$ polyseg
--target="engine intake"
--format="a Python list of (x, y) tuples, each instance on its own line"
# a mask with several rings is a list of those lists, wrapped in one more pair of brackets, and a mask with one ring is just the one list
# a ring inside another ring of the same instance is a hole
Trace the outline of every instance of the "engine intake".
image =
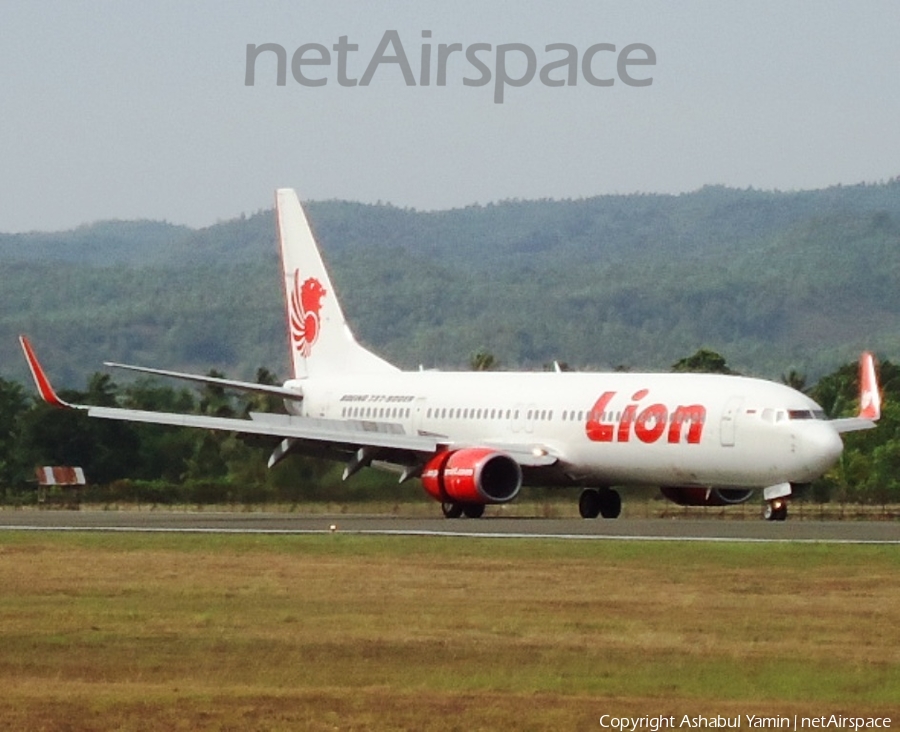
[(517, 496), (522, 484), (521, 468), (515, 460), (504, 453), (488, 448), (466, 448), (461, 450), (441, 452), (432, 457), (422, 471), (422, 484), (426, 492), (437, 501), (446, 502), (481, 504), (509, 502)]
[(735, 489), (692, 487), (677, 487), (667, 486), (660, 489), (664, 497), (678, 505), (687, 506), (720, 506), (741, 504), (750, 499), (753, 493), (753, 489)]

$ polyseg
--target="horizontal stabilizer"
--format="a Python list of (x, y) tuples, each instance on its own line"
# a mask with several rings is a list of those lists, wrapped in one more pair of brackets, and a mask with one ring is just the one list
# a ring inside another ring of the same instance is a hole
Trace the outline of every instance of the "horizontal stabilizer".
[(111, 362), (104, 362), (105, 366), (125, 370), (212, 385), (253, 393), (265, 394), (295, 400), (302, 400), (303, 396), (300, 391), (282, 386), (254, 383), (209, 376), (199, 375)]

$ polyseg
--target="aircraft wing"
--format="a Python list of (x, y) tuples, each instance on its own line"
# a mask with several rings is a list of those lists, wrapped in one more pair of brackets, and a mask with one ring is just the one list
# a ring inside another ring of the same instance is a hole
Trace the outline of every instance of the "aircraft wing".
[[(273, 413), (250, 413), (250, 419), (234, 418), (70, 404), (57, 395), (27, 338), (21, 335), (20, 342), (37, 388), (43, 400), (53, 406), (85, 411), (89, 417), (124, 421), (206, 429), (277, 438), (285, 443), (273, 458), (273, 464), (287, 454), (292, 442), (311, 443), (343, 451), (366, 449), (374, 453), (393, 455), (400, 453), (430, 455), (443, 448), (454, 447), (446, 437), (433, 434), (408, 434), (401, 424), (359, 420), (341, 420), (307, 417), (299, 417)], [(278, 387), (256, 388), (262, 385), (140, 367), (125, 367), (137, 371), (248, 390), (287, 396), (300, 400), (303, 396), (295, 391)], [(498, 445), (523, 467), (534, 467), (554, 464), (558, 459), (542, 448), (530, 445)]]
[[(273, 437), (304, 442), (321, 443), (344, 449), (369, 448), (405, 451), (430, 455), (441, 448), (449, 446), (448, 441), (432, 435), (407, 434), (401, 425), (360, 420), (338, 420), (292, 416), (273, 413), (251, 413), (251, 419), (227, 418), (93, 406), (65, 405), (74, 408), (84, 409), (90, 417), (115, 420), (197, 428)], [(508, 454), (523, 467), (539, 467), (553, 465), (559, 459), (539, 446), (498, 444), (487, 444)]]
[(494, 448), (509, 455), (522, 467), (546, 467), (556, 464), (561, 457), (553, 450), (544, 445), (536, 444), (529, 445), (525, 444), (498, 442), (489, 440), (482, 444), (487, 447)]
[(875, 428), (878, 424), (871, 420), (855, 417), (849, 418), (841, 418), (828, 421), (828, 424), (832, 427), (839, 433), (867, 430)]
[[(20, 340), (27, 362), (40, 395), (44, 401), (54, 406), (85, 411), (89, 417), (145, 423), (198, 428), (329, 443), (346, 446), (373, 446), (433, 453), (440, 444), (434, 436), (406, 435), (401, 425), (361, 421), (332, 420), (273, 414), (251, 413), (251, 419), (230, 418), (71, 404), (57, 396), (27, 337), (21, 336)], [(138, 367), (130, 367), (137, 371), (256, 391), (255, 384)], [(268, 386), (263, 393), (286, 394), (295, 399), (303, 398), (297, 391)]]
[(434, 452), (439, 447), (434, 438), (404, 434), (400, 425), (300, 417), (276, 414), (261, 415), (254, 413), (250, 419), (212, 417), (203, 415), (183, 414), (102, 407), (89, 406), (83, 407), (89, 416), (96, 418), (197, 428), (283, 438), (330, 443), (345, 446), (361, 446), (382, 447), (419, 452)]

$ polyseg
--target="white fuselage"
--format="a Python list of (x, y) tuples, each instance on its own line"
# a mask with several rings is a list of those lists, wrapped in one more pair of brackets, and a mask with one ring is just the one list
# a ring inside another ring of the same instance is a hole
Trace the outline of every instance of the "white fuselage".
[(822, 417), (821, 408), (806, 396), (786, 386), (757, 379), (701, 374), (426, 372), (320, 377), (291, 381), (285, 385), (302, 391), (303, 402), (286, 402), (294, 415), (397, 425), (406, 433), (437, 435), (450, 447), (514, 445), (557, 457), (564, 482), (588, 485), (631, 485), (761, 487), (782, 483), (805, 483), (823, 474), (835, 461), (843, 448), (839, 435)]

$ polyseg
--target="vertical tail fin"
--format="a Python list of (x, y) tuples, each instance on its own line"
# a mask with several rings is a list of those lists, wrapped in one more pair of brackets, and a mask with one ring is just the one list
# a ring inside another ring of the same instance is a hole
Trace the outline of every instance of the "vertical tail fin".
[(294, 378), (337, 373), (374, 373), (398, 370), (357, 343), (346, 321), (302, 207), (294, 189), (278, 189), (276, 193), (276, 215), (281, 254), (292, 368)]

